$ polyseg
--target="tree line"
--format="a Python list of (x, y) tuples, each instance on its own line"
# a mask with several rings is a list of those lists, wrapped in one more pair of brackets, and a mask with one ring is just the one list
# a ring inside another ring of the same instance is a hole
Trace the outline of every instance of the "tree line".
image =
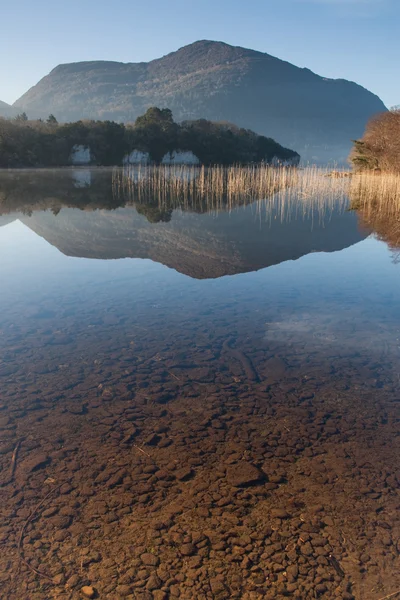
[(219, 164), (223, 165), (271, 162), (274, 157), (281, 161), (291, 161), (298, 162), (300, 158), (296, 152), (283, 147), (272, 139), (228, 123), (218, 123), (205, 120), (186, 121), (180, 124), (174, 122), (171, 110), (151, 107), (131, 125), (107, 121), (83, 120), (71, 123), (59, 124), (53, 114), (46, 120), (29, 120), (25, 112), (13, 119), (0, 119), (0, 167), (6, 168), (21, 167), (47, 167), (66, 166), (71, 164), (71, 154), (75, 146), (82, 146), (90, 149), (92, 164), (106, 166), (121, 165), (125, 156), (134, 150), (148, 153), (151, 161), (155, 164), (160, 164), (165, 155), (177, 151), (192, 151), (203, 165)]
[(356, 170), (370, 170), (400, 173), (400, 109), (394, 109), (387, 112), (379, 114), (371, 119), (367, 125), (365, 133), (362, 139), (354, 141), (354, 147), (350, 157), (351, 162)]

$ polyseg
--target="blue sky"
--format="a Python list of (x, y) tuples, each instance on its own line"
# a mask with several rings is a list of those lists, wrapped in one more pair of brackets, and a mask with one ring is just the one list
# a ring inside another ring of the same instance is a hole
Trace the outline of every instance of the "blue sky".
[(133, 62), (151, 60), (199, 39), (214, 39), (263, 51), (328, 77), (349, 79), (358, 82), (380, 96), (388, 107), (400, 103), (400, 0), (247, 0), (140, 0), (120, 0), (114, 3), (107, 0), (20, 0), (2, 3), (0, 14), (2, 29), (0, 40), (0, 99), (11, 103), (59, 63), (100, 59)]

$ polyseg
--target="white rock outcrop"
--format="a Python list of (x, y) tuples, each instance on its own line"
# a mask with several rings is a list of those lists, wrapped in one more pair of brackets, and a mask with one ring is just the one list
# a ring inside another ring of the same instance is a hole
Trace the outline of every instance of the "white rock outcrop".
[(131, 153), (124, 156), (123, 161), (123, 165), (127, 165), (131, 164), (136, 165), (146, 165), (150, 163), (150, 158), (148, 152), (143, 152), (135, 149)]
[(91, 160), (91, 155), (90, 148), (83, 145), (75, 144), (72, 149), (70, 157), (71, 164), (76, 165), (85, 165), (90, 164)]
[[(172, 165), (177, 164), (186, 165), (196, 165), (200, 164), (198, 157), (193, 152), (187, 151), (175, 151), (165, 154), (162, 160), (161, 164), (166, 165)], [(129, 154), (125, 155), (123, 162), (124, 165), (147, 165), (152, 163), (149, 153), (140, 151), (135, 149)]]
[(171, 165), (175, 164), (186, 165), (199, 165), (200, 161), (194, 153), (190, 151), (175, 151), (166, 154), (162, 160), (162, 165)]

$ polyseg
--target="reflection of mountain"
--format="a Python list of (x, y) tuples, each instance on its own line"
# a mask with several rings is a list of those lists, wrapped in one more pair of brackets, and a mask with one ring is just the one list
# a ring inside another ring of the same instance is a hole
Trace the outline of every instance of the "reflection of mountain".
[(0, 215), (0, 227), (10, 224), (18, 218), (19, 218), (19, 215), (11, 214), (7, 214), (9, 215)]
[(140, 204), (127, 197), (113, 193), (112, 172), (108, 170), (51, 170), (37, 172), (29, 171), (0, 174), (0, 227), (18, 218), (28, 227), (66, 255), (99, 259), (134, 258), (148, 258), (195, 278), (213, 278), (260, 269), (316, 251), (336, 251), (358, 242), (368, 235), (358, 230), (356, 213), (345, 212), (346, 202), (339, 202), (297, 199), (295, 194), (289, 197), (284, 193), (273, 196), (278, 187), (271, 189), (268, 200), (250, 204), (248, 199), (237, 198), (231, 205), (235, 207), (228, 213), (227, 200), (219, 197), (216, 204), (207, 196), (197, 201), (187, 200), (183, 204), (172, 199), (159, 202), (153, 196), (145, 193)]
[(265, 208), (259, 211), (257, 203), (215, 215), (174, 211), (170, 222), (150, 223), (132, 207), (109, 211), (101, 210), (89, 213), (70, 208), (64, 209), (56, 216), (49, 212), (35, 212), (31, 217), (22, 215), (19, 219), (31, 229), (65, 254), (71, 256), (102, 259), (112, 259), (126, 257), (147, 258), (165, 265), (194, 278), (213, 278), (261, 269), (288, 260), (296, 259), (311, 252), (340, 250), (367, 237), (357, 229), (357, 215), (337, 209), (329, 210), (323, 220), (316, 215), (307, 217), (289, 214), (282, 220), (277, 211), (280, 207), (277, 200), (267, 214)]

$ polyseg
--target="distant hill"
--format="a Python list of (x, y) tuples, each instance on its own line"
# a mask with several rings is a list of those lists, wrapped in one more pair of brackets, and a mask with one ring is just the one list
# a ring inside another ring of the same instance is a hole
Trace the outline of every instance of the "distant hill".
[(178, 121), (202, 118), (218, 121), (229, 121), (275, 139), (285, 146), (297, 150), (303, 158), (338, 159), (346, 157), (351, 147), (351, 140), (362, 136), (366, 122), (375, 113), (387, 110), (378, 97), (357, 84), (341, 79), (335, 80), (322, 77), (305, 68), (301, 68), (264, 53), (211, 41), (199, 41), (159, 59), (146, 63), (123, 63), (102, 61), (84, 62), (60, 65), (22, 96), (14, 105), (20, 110), (25, 110), (30, 117), (45, 117), (52, 112), (60, 122), (84, 118), (107, 119), (127, 122), (133, 120), (150, 106), (169, 107)]
[(0, 117), (11, 117), (16, 116), (18, 112), (17, 108), (10, 105), (0, 100)]

